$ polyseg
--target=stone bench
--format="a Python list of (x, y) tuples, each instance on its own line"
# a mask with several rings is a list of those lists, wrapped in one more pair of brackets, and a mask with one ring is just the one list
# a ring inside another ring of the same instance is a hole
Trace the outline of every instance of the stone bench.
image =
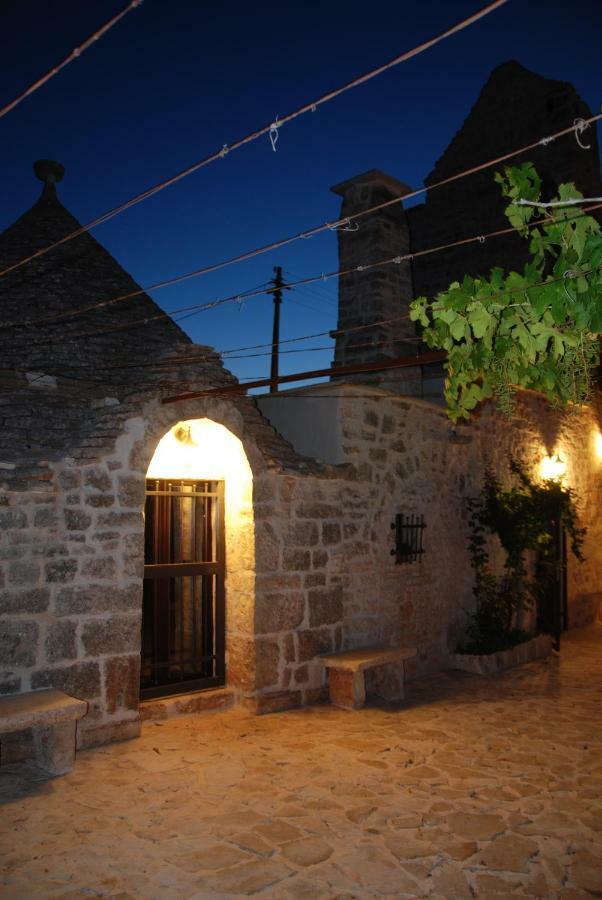
[(50, 689), (0, 697), (0, 735), (32, 728), (33, 734), (37, 766), (52, 775), (62, 775), (72, 770), (75, 759), (76, 731), (76, 722), (87, 714), (88, 706), (87, 702), (76, 699), (58, 690)]
[(366, 698), (366, 673), (369, 678), (368, 692), (390, 702), (404, 699), (404, 660), (415, 656), (418, 651), (414, 648), (364, 647), (316, 657), (316, 661), (329, 670), (328, 676), (330, 700), (334, 705), (347, 709), (358, 709), (364, 706)]

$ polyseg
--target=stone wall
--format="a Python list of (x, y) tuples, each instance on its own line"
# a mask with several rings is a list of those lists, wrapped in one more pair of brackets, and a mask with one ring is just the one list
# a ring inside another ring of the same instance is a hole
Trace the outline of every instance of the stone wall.
[[(472, 578), (468, 560), (465, 498), (478, 492), (486, 464), (505, 477), (510, 453), (534, 470), (545, 452), (559, 452), (568, 462), (567, 482), (577, 490), (583, 522), (589, 527), (585, 565), (569, 564), (571, 625), (593, 616), (599, 600), (602, 545), (600, 460), (593, 451), (598, 420), (594, 408), (561, 420), (538, 396), (520, 395), (516, 419), (508, 423), (488, 405), (472, 423), (453, 429), (440, 407), (373, 388), (339, 385), (340, 443), (346, 462), (339, 466), (319, 466), (295, 456), (247, 401), (193, 401), (168, 407), (151, 400), (120, 424), (118, 438), (95, 449), (91, 440), (71, 457), (42, 465), (24, 482), (7, 486), (0, 499), (0, 573), (2, 694), (56, 686), (90, 702), (90, 711), (78, 731), (81, 746), (132, 736), (139, 730), (139, 667), (143, 553), (143, 507), (146, 471), (159, 440), (177, 421), (206, 417), (219, 422), (241, 439), (253, 476), (253, 516), (228, 549), (227, 602), (227, 683), (241, 701), (261, 712), (308, 704), (324, 696), (324, 672), (313, 660), (318, 653), (379, 642), (417, 646), (418, 656), (408, 664), (409, 678), (440, 669), (463, 632), (472, 602)], [(427, 523), (422, 563), (395, 565), (391, 524), (397, 512), (423, 514)]]
[[(40, 462), (25, 476), (7, 478), (0, 496), (0, 610), (3, 618), (0, 633), (0, 695), (54, 686), (90, 702), (89, 712), (78, 728), (80, 746), (133, 736), (139, 732), (139, 681), (144, 532), (143, 511), (146, 472), (158, 442), (179, 420), (212, 417), (242, 439), (252, 472), (293, 469), (297, 464), (310, 471), (313, 464), (299, 462), (291, 449), (261, 417), (250, 400), (187, 403), (165, 407), (155, 398), (145, 404), (130, 404), (136, 413), (127, 417), (128, 406), (113, 408), (113, 440), (89, 438), (64, 459)], [(255, 663), (253, 614), (255, 589), (253, 522), (246, 514), (240, 528), (227, 531), (227, 565), (229, 685), (240, 693), (255, 693), (256, 667), (265, 666), (263, 659)]]
[[(338, 479), (265, 476), (256, 482), (255, 514), (257, 534), (256, 634), (261, 635), (257, 653), (263, 661), (258, 673), (259, 709), (305, 704), (321, 694), (324, 673), (311, 661), (316, 653), (380, 642), (417, 646), (419, 656), (407, 664), (410, 678), (440, 669), (464, 632), (472, 604), (472, 578), (467, 549), (468, 532), (465, 499), (480, 492), (485, 468), (489, 466), (509, 484), (508, 458), (513, 455), (537, 478), (541, 457), (558, 452), (569, 464), (565, 483), (576, 489), (582, 523), (588, 527), (584, 564), (569, 559), (569, 627), (592, 621), (601, 599), (602, 529), (600, 518), (602, 459), (595, 454), (594, 439), (599, 430), (599, 412), (592, 408), (565, 418), (549, 408), (543, 399), (527, 392), (518, 397), (516, 418), (510, 423), (489, 404), (472, 423), (453, 428), (442, 409), (417, 399), (399, 397), (372, 387), (339, 386), (337, 402), (343, 450), (347, 460)], [(425, 555), (421, 563), (394, 565), (391, 524), (397, 511), (425, 515)], [(504, 558), (494, 545), (492, 560)]]

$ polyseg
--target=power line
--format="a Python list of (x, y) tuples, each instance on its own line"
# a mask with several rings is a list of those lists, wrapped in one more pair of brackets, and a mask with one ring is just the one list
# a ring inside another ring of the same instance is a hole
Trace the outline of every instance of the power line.
[[(328, 369), (318, 370), (279, 377), (278, 383), (284, 383), (312, 378), (336, 376), (410, 366), (427, 365), (444, 360), (447, 354), (443, 351), (430, 351), (424, 354), (390, 361), (384, 360), (360, 364), (332, 367)], [(173, 397), (163, 399), (161, 403), (169, 403), (197, 397), (218, 395), (222, 393), (231, 394), (244, 392), (249, 389), (271, 385), (272, 379), (260, 379), (243, 385), (239, 382), (226, 387), (207, 389), (200, 392), (191, 392)], [(489, 296), (487, 300), (494, 300), (504, 296), (527, 293), (531, 289), (565, 281), (568, 276), (566, 272), (561, 275), (528, 285), (504, 290)], [(602, 270), (602, 264), (582, 270), (571, 270), (570, 278), (586, 277), (590, 274)], [(180, 361), (191, 363), (207, 360), (211, 356), (219, 355), (214, 351), (206, 356), (182, 357)], [(393, 320), (384, 320), (380, 322), (348, 329), (346, 331), (355, 331), (386, 324)], [(78, 378), (74, 376), (64, 376), (76, 381), (89, 382), (91, 378)], [(301, 340), (322, 335), (318, 334), (291, 339), (290, 341)], [(145, 367), (159, 363), (138, 365), (132, 364), (128, 367)], [(174, 358), (165, 358), (164, 362), (178, 360)], [(116, 366), (111, 368), (126, 368), (129, 366)], [(410, 318), (406, 315), (398, 318)], [(162, 387), (160, 383), (153, 387)], [(263, 344), (258, 347), (271, 346)]]
[[(246, 346), (227, 350), (213, 350), (209, 353), (183, 356), (170, 356), (154, 362), (144, 363), (137, 362), (133, 363), (117, 364), (101, 367), (96, 367), (95, 372), (103, 372), (127, 369), (167, 368), (180, 364), (204, 362), (216, 356), (225, 357), (227, 361), (234, 358), (249, 358), (245, 356), (237, 357), (230, 355), (250, 350), (262, 349), (272, 347), (272, 342)], [(296, 337), (283, 340), (280, 344), (286, 344), (329, 336), (334, 338), (341, 334), (357, 332), (387, 325), (396, 322), (409, 319), (409, 315), (405, 314), (393, 318), (334, 331), (330, 330)], [(63, 366), (58, 368), (45, 369), (45, 374), (60, 375), (70, 368)], [(397, 342), (418, 342), (420, 338), (397, 338)], [(21, 369), (16, 371), (30, 371), (27, 369)], [(249, 354), (250, 358), (256, 354)], [(309, 350), (314, 348), (305, 348)]]
[(132, 10), (142, 4), (143, 0), (133, 0), (129, 4), (88, 37), (84, 42), (77, 47), (60, 62), (35, 81), (6, 105), (0, 109), (0, 119), (7, 114), (29, 96), (40, 88), (70, 63), (76, 59), (94, 43), (98, 40)]
[[(284, 383), (311, 378), (352, 374), (409, 366), (427, 365), (435, 362), (444, 361), (447, 355), (445, 351), (430, 351), (422, 355), (419, 354), (413, 357), (404, 357), (388, 361), (377, 361), (346, 366), (337, 366), (326, 369), (283, 376), (279, 379), (279, 383)], [(531, 289), (565, 281), (568, 274), (566, 274), (528, 285), (504, 290), (489, 296), (487, 300), (493, 300), (501, 297), (527, 293)], [(221, 390), (216, 388), (200, 392), (191, 392), (163, 399), (161, 403), (169, 403), (181, 400), (217, 394)], [(260, 381), (236, 386), (229, 386), (225, 393), (236, 393), (236, 387), (243, 391), (257, 387), (271, 386), (268, 378)], [(602, 264), (588, 269), (571, 271), (571, 278), (583, 276), (602, 270)]]
[[(335, 377), (401, 368), (428, 365), (444, 361), (447, 357), (446, 351), (432, 350), (425, 353), (406, 357), (333, 367), (280, 376), (278, 380), (279, 384), (321, 377)], [(261, 387), (271, 387), (272, 381), (268, 379), (263, 379), (253, 382), (249, 382), (243, 385), (235, 384), (220, 388), (214, 388), (165, 397), (160, 401), (164, 404), (170, 404), (190, 399), (209, 397), (218, 395), (222, 396), (243, 393), (250, 389)], [(564, 281), (567, 276), (565, 272), (563, 275), (546, 281), (503, 291), (486, 299), (493, 299), (497, 296), (507, 296), (517, 293), (525, 293), (531, 288)], [(587, 270), (571, 271), (571, 278), (587, 275), (602, 268), (602, 264)]]
[[(104, 371), (131, 368), (159, 368), (177, 364), (193, 364), (197, 362), (204, 362), (212, 357), (221, 356), (217, 351), (213, 350), (207, 354), (199, 354), (194, 356), (168, 357), (153, 363), (131, 363), (120, 365), (112, 365), (95, 371)], [(410, 315), (406, 314), (395, 318), (330, 332), (321, 332), (289, 339), (281, 343), (288, 343), (320, 337), (329, 334), (333, 337), (343, 333), (350, 333), (386, 325), (404, 319), (409, 319)], [(507, 289), (498, 292), (487, 297), (489, 301), (517, 294), (524, 294), (535, 287), (543, 287), (565, 281), (568, 275), (564, 273), (560, 275), (525, 286)], [(590, 274), (602, 270), (602, 264), (591, 268), (579, 270), (571, 270), (570, 278), (586, 277)], [(234, 353), (240, 350), (247, 350), (260, 349), (271, 346), (271, 344), (259, 344), (222, 352), (225, 353)], [(396, 342), (413, 342), (414, 338), (399, 338)], [(49, 370), (47, 374), (59, 374), (64, 368), (60, 370)], [(304, 348), (310, 350), (313, 348)]]
[[(168, 369), (179, 366), (184, 362), (205, 360), (209, 357), (192, 357), (169, 361), (165, 360), (156, 363), (142, 364), (146, 368)], [(332, 344), (316, 347), (304, 347), (295, 349), (279, 350), (280, 354), (292, 354), (307, 353), (332, 350)], [(271, 356), (271, 351), (252, 353), (244, 353), (240, 355), (230, 355), (218, 354), (228, 362), (232, 360), (246, 359)], [(377, 347), (390, 343), (389, 339), (363, 342), (351, 345), (349, 349), (354, 350), (369, 347)], [(393, 343), (420, 343), (422, 338), (416, 337), (395, 339)], [(124, 368), (136, 368), (135, 363), (128, 366), (112, 366), (106, 368), (112, 370), (120, 370)], [(293, 340), (302, 340), (302, 338), (297, 338)], [(263, 346), (273, 346), (269, 344)]]
[[(214, 350), (210, 353), (184, 356), (170, 356), (154, 362), (144, 363), (126, 363), (97, 368), (96, 371), (110, 371), (118, 369), (139, 368), (160, 368), (182, 363), (205, 361), (216, 354), (227, 360), (234, 358), (231, 354), (240, 353), (245, 351), (268, 348), (272, 346), (271, 342), (234, 348), (227, 350)], [(329, 330), (282, 340), (280, 344), (287, 344), (329, 336), (334, 338), (339, 335), (361, 331), (382, 326), (409, 319), (409, 315), (405, 314), (396, 317), (362, 325), (350, 327), (346, 329)], [(419, 338), (399, 338), (398, 341), (409, 342), (419, 341)]]
[[(333, 222), (327, 222), (285, 238), (235, 256), (223, 261), (193, 270), (192, 271), (110, 299), (82, 307), (77, 310), (19, 323), (10, 323), (0, 326), (0, 330), (16, 327), (33, 326), (47, 322), (71, 319), (83, 314), (140, 296), (152, 290), (157, 290), (211, 273), (293, 243), (333, 229), (346, 222), (356, 220), (372, 213), (438, 188), (484, 170), (539, 146), (546, 146), (552, 140), (576, 131), (579, 126), (575, 124), (552, 135), (496, 158), (468, 169), (423, 188), (417, 189), (401, 198), (394, 198)], [(516, 229), (508, 228), (445, 245), (425, 251), (420, 251), (393, 258), (393, 261), (406, 261), (428, 253), (509, 233)], [(319, 277), (299, 280), (297, 284), (302, 285), (326, 280), (340, 273), (334, 272)], [(221, 302), (217, 301), (211, 304), (203, 304), (196, 306), (199, 310), (212, 308)], [(168, 316), (189, 311), (195, 307), (187, 307), (171, 311)], [(602, 112), (585, 121), (589, 123), (602, 119)], [(362, 271), (375, 266), (356, 266), (354, 271)], [(233, 295), (222, 302), (230, 302), (237, 299), (238, 295)], [(15, 266), (0, 272), (0, 276), (5, 274)], [(354, 269), (350, 268), (342, 274), (350, 274)]]
[[(517, 230), (512, 226), (481, 235), (476, 235), (445, 244), (363, 265), (358, 265), (351, 267), (301, 279), (295, 282), (288, 282), (291, 288), (324, 281), (393, 264), (397, 264), (450, 249), (513, 233)], [(195, 304), (175, 309), (168, 313), (164, 312), (122, 324), (69, 335), (65, 337), (67, 341), (129, 329), (150, 324), (183, 313), (188, 316), (233, 302), (239, 302), (244, 299), (271, 293), (271, 289), (261, 287), (242, 292), (202, 304)], [(0, 326), (0, 331), (34, 326), (76, 317), (90, 311), (144, 294), (149, 291), (192, 277), (191, 273), (149, 286), (145, 289), (141, 288), (109, 301), (104, 301), (76, 311), (18, 323), (7, 323)], [(552, 213), (526, 224), (528, 229), (533, 228), (551, 221), (558, 221)], [(29, 346), (38, 346), (56, 343), (56, 338), (48, 338), (41, 340), (31, 341)], [(585, 209), (582, 214), (573, 216), (569, 222), (599, 208), (602, 203)]]
[(221, 149), (198, 161), (171, 177), (138, 194), (129, 200), (94, 219), (57, 241), (0, 271), (0, 277), (45, 254), (51, 250), (103, 223), (155, 194), (245, 145), (254, 141), (263, 136), (275, 133), (284, 125), (309, 112), (315, 112), (317, 108), (403, 62), (420, 54), (443, 40), (464, 29), (508, 2), (508, 0), (492, 0), (494, 1), (434, 37), (395, 57), (387, 63), (383, 64), (306, 104), (294, 111), (273, 121), (229, 145), (223, 145)]
[(311, 311), (327, 318), (331, 317), (334, 310), (326, 310), (298, 300), (293, 300), (295, 301), (291, 301), (294, 307), (300, 307)]

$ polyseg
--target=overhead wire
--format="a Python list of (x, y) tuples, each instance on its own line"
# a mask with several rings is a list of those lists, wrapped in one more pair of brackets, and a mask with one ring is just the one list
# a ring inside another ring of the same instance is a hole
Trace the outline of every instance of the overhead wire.
[[(396, 197), (355, 213), (333, 222), (327, 222), (291, 236), (234, 256), (220, 262), (196, 269), (191, 271), (115, 297), (108, 300), (87, 305), (76, 310), (22, 322), (1, 324), (0, 330), (16, 327), (31, 327), (48, 322), (71, 319), (83, 314), (140, 296), (152, 290), (157, 290), (217, 271), (237, 263), (251, 259), (295, 242), (330, 230), (349, 220), (356, 220), (413, 197), (426, 193), (484, 170), (539, 146), (547, 146), (550, 141), (575, 131), (577, 127), (574, 123), (569, 127), (547, 137), (441, 180), (424, 188), (417, 189), (400, 198)], [(409, 260), (430, 252), (505, 234), (516, 230), (508, 228), (456, 242), (428, 251), (419, 251), (392, 259)], [(308, 284), (334, 277), (336, 272), (314, 278), (300, 280), (297, 284)], [(188, 312), (191, 307), (171, 311), (168, 316), (181, 312)], [(199, 305), (197, 309), (213, 308), (217, 303)], [(591, 122), (602, 119), (602, 112), (586, 121)], [(364, 271), (371, 266), (356, 266), (355, 271)], [(228, 302), (236, 299), (236, 295), (223, 301)], [(352, 273), (355, 268), (351, 267), (344, 274)], [(8, 270), (4, 270), (0, 275), (5, 274)]]
[[(315, 112), (317, 108), (333, 100), (344, 93), (367, 82), (388, 70), (429, 49), (445, 39), (468, 27), (505, 4), (509, 0), (495, 0), (437, 35), (383, 64), (303, 105), (296, 110), (271, 122), (228, 145), (224, 144), (221, 149), (201, 159), (172, 176), (158, 183), (94, 219), (58, 240), (0, 271), (1, 277), (116, 216), (122, 212), (153, 196), (168, 187), (245, 145), (274, 132), (278, 133), (281, 127), (309, 112)], [(272, 142), (273, 150), (276, 145)]]
[[(233, 358), (231, 354), (252, 350), (270, 348), (274, 345), (271, 342), (257, 344), (223, 350), (214, 350), (210, 353), (182, 356), (172, 356), (146, 363), (135, 363), (113, 364), (109, 366), (97, 367), (97, 371), (106, 371), (118, 369), (139, 368), (161, 368), (175, 364), (204, 361), (217, 354), (227, 360)], [(391, 318), (342, 329), (323, 331), (281, 340), (280, 345), (315, 339), (329, 336), (335, 338), (340, 335), (357, 332), (379, 327), (409, 319), (409, 313)], [(395, 342), (421, 342), (419, 337), (395, 338)]]
[[(445, 361), (447, 354), (443, 351), (426, 351), (424, 355), (418, 354), (413, 357), (405, 357), (372, 361), (368, 363), (310, 371), (279, 376), (276, 383), (286, 383), (311, 380), (320, 377), (329, 377), (380, 371), (397, 368), (428, 365)], [(247, 390), (263, 387), (273, 387), (274, 379), (266, 378), (251, 380), (245, 378), (224, 387), (204, 389), (161, 398), (161, 403), (168, 404), (188, 399), (246, 395)], [(560, 282), (566, 279), (567, 273), (563, 275), (526, 286), (502, 291), (495, 295), (491, 295), (488, 299), (520, 293), (524, 293), (533, 288)], [(585, 270), (571, 271), (571, 278), (586, 277), (593, 272), (602, 270), (602, 264)], [(168, 384), (155, 384), (146, 388), (146, 394)], [(75, 381), (90, 381), (88, 379), (73, 377)], [(5, 391), (1, 393), (14, 393), (14, 391)], [(27, 387), (23, 385), (19, 390)], [(242, 381), (249, 382), (244, 385)]]
[[(312, 339), (330, 334), (332, 337), (386, 325), (411, 318), (408, 313), (394, 318), (334, 331), (311, 334), (288, 339), (279, 343), (289, 343)], [(567, 272), (562, 275), (537, 282), (526, 286), (503, 290), (488, 296), (486, 300), (493, 300), (519, 293), (525, 293), (536, 287), (543, 287), (567, 280)], [(162, 367), (166, 365), (174, 365), (187, 362), (201, 361), (210, 358), (208, 354), (204, 355), (183, 357), (166, 357), (162, 360), (154, 363), (145, 363), (142, 367)], [(229, 351), (213, 351), (218, 352), (220, 357), (231, 359), (249, 358), (256, 355), (269, 356), (269, 353), (257, 354), (246, 354), (242, 356), (229, 355), (240, 351), (260, 349), (271, 347), (271, 342), (252, 346), (239, 348)], [(586, 277), (593, 272), (602, 270), (602, 264), (591, 268), (570, 271), (570, 278)], [(396, 337), (392, 339), (392, 343), (415, 343), (422, 342), (421, 337)], [(355, 344), (350, 348), (380, 345), (389, 341), (371, 341), (361, 344)], [(280, 351), (284, 352), (310, 352), (314, 350), (320, 350), (333, 349), (329, 347), (311, 348), (302, 348), (298, 351)], [(107, 368), (113, 369), (134, 368), (135, 364), (121, 365), (113, 365)]]
[(294, 300), (294, 306), (303, 308), (309, 310), (318, 314), (326, 317), (330, 317), (333, 311), (330, 311), (313, 306), (305, 302)]
[[(305, 294), (326, 303), (336, 305), (338, 304), (338, 297), (328, 288), (322, 285), (316, 283), (313, 286), (304, 288)], [(298, 276), (290, 270), (284, 270), (286, 276), (294, 280), (298, 278)]]
[[(164, 404), (170, 404), (190, 399), (208, 398), (216, 396), (229, 396), (246, 393), (247, 390), (262, 387), (273, 389), (273, 384), (289, 383), (314, 379), (320, 377), (333, 377), (407, 367), (429, 365), (433, 363), (445, 362), (447, 355), (446, 351), (427, 350), (422, 357), (420, 353), (412, 357), (401, 357), (390, 359), (375, 360), (357, 364), (331, 367), (324, 369), (291, 374), (280, 376), (276, 379), (266, 378), (245, 384), (235, 384), (219, 388), (211, 388), (165, 397), (160, 401)], [(562, 275), (528, 285), (505, 290), (489, 296), (489, 300), (499, 297), (526, 293), (531, 289), (565, 281), (567, 272)], [(594, 272), (602, 270), (602, 264), (585, 269), (570, 271), (570, 278), (585, 277)]]
[[(171, 364), (193, 364), (197, 362), (203, 362), (218, 355), (217, 350), (210, 353), (201, 355), (176, 357), (167, 357), (162, 360), (151, 363), (131, 363), (124, 365), (113, 365), (95, 371), (105, 371), (109, 369), (142, 368), (160, 368), (164, 365)], [(489, 296), (487, 300), (494, 300), (502, 297), (528, 293), (533, 288), (546, 286), (565, 281), (568, 276), (566, 272), (560, 275), (528, 285), (514, 288), (505, 289)], [(392, 319), (383, 320), (365, 325), (356, 326), (336, 332), (329, 332), (334, 336), (338, 333), (358, 331), (389, 324), (402, 319), (410, 319), (409, 313)], [(580, 270), (571, 270), (569, 278), (586, 277), (592, 273), (602, 270), (602, 263), (600, 265)], [(289, 339), (282, 343), (289, 343), (324, 336), (324, 332)], [(241, 349), (254, 349), (272, 346), (271, 344), (261, 344)], [(395, 342), (412, 341), (416, 339), (395, 338)], [(73, 376), (75, 380), (89, 381), (89, 378), (78, 379)], [(60, 370), (55, 370), (49, 374), (59, 374)], [(235, 353), (235, 349), (229, 352)]]
[[(30, 341), (29, 346), (37, 346), (68, 342), (78, 338), (85, 338), (148, 325), (159, 320), (170, 319), (181, 313), (191, 315), (256, 296), (273, 293), (274, 288), (270, 286), (241, 292), (201, 304), (194, 304), (117, 325), (62, 336), (58, 341), (56, 337)], [(445, 244), (365, 264), (332, 271), (290, 282), (287, 286), (292, 288), (345, 276), (360, 272), (365, 272), (379, 267), (413, 261), (414, 259), (473, 243), (482, 243), (488, 239), (516, 233), (514, 226), (509, 227), (484, 234), (476, 235)], [(31, 327), (82, 315), (84, 311), (80, 310), (73, 313), (60, 314), (20, 323), (6, 323), (0, 326), (0, 332), (17, 328)], [(533, 228), (551, 221), (558, 221), (552, 212), (527, 224), (527, 228)], [(125, 299), (143, 294), (167, 283), (163, 282), (143, 289), (138, 289), (117, 299)], [(117, 302), (114, 300), (92, 305), (87, 311)], [(597, 204), (584, 210), (581, 216), (600, 208), (601, 204)], [(573, 221), (581, 215), (577, 214), (567, 221)], [(177, 279), (171, 279), (169, 283), (173, 283)]]
[(83, 52), (96, 42), (124, 17), (131, 11), (142, 4), (143, 0), (133, 0), (119, 12), (108, 20), (77, 47), (72, 50), (64, 59), (31, 84), (11, 101), (4, 106), (0, 108), (0, 118), (4, 117), (24, 100), (40, 88), (69, 64), (81, 56)]

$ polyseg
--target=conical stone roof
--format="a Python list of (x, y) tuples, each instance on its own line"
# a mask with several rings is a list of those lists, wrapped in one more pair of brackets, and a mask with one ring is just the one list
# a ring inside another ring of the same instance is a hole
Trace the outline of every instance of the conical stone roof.
[[(145, 325), (142, 320), (159, 316), (162, 311), (146, 293), (76, 316), (65, 318), (65, 314), (75, 313), (83, 308), (141, 290), (137, 283), (90, 233), (84, 233), (0, 278), (0, 368), (49, 372), (61, 370), (73, 376), (94, 374), (119, 361), (148, 362), (157, 356), (180, 351), (190, 346), (190, 338), (169, 318), (160, 318)], [(41, 160), (36, 165), (36, 175), (46, 182), (39, 200), (0, 236), (0, 271), (50, 245), (81, 227), (77, 219), (58, 200), (55, 184), (62, 177), (60, 164)], [(42, 319), (51, 320), (18, 327), (6, 327)], [(106, 370), (105, 377), (109, 381), (115, 378)]]

